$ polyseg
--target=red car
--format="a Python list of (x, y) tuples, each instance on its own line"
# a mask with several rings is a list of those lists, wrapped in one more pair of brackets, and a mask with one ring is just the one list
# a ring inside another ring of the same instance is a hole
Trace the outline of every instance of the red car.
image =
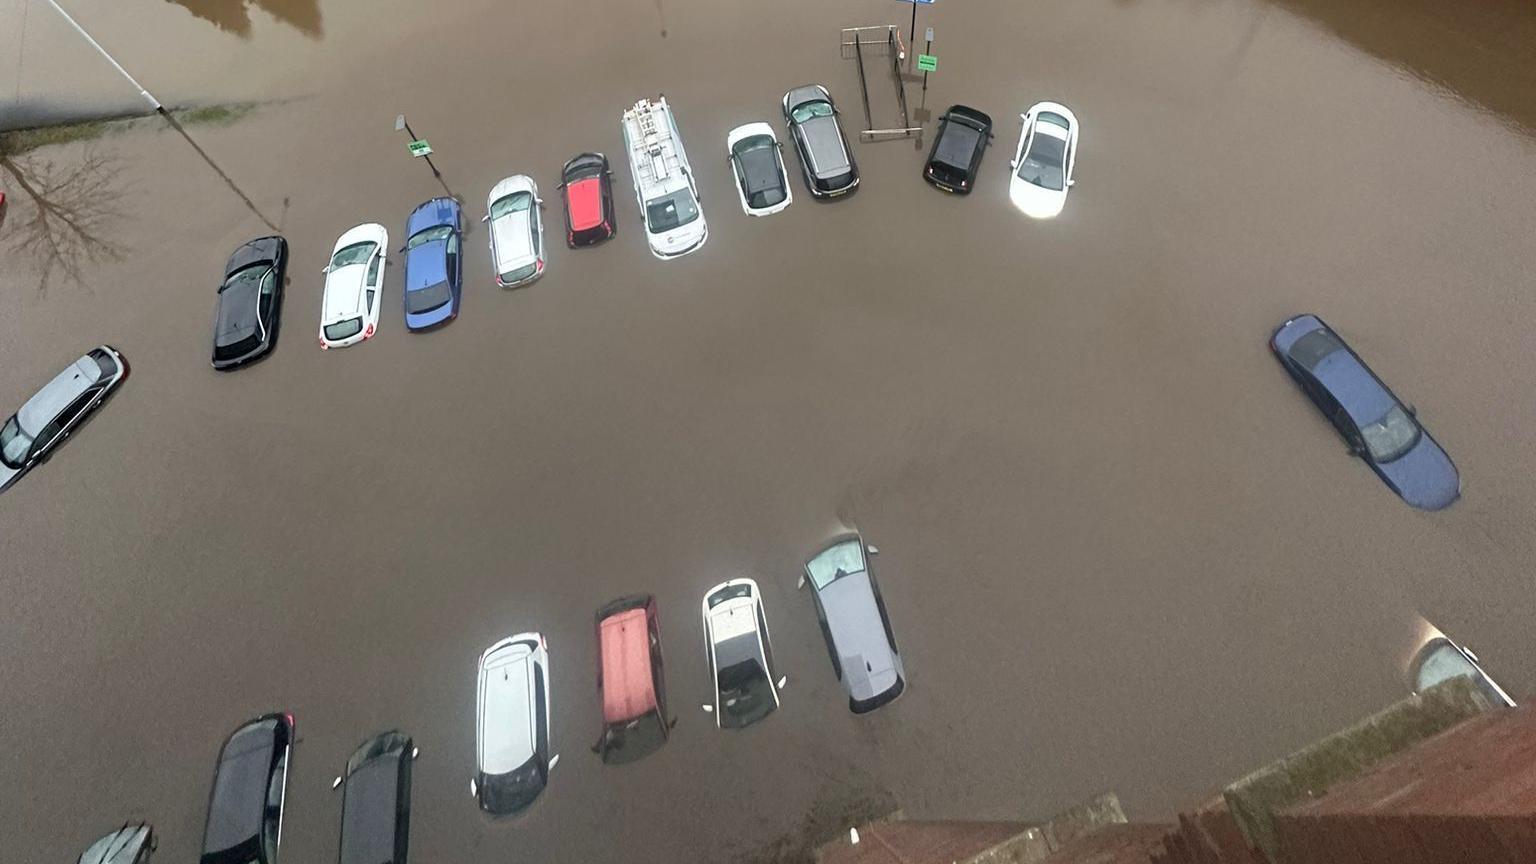
[(656, 601), (652, 595), (631, 595), (611, 601), (597, 612), (596, 621), (599, 656), (598, 684), (603, 715), (603, 733), (592, 749), (606, 765), (633, 762), (653, 752), (666, 743), (676, 719), (667, 715), (662, 657)]
[(564, 197), (568, 245), (572, 248), (594, 244), (611, 238), (616, 231), (616, 217), (613, 204), (611, 173), (608, 161), (603, 154), (588, 152), (574, 157), (563, 166), (560, 188)]

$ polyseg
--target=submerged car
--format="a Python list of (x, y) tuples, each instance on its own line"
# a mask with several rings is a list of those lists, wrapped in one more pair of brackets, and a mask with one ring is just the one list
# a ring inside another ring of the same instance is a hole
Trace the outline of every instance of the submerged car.
[(1457, 676), (1469, 678), (1493, 706), (1515, 707), (1516, 703), (1481, 667), (1479, 659), (1471, 650), (1459, 645), (1447, 637), (1441, 635), (1429, 639), (1417, 652), (1410, 664), (1410, 676), (1416, 693)]
[(633, 762), (657, 750), (666, 743), (676, 719), (667, 715), (663, 664), (655, 598), (650, 595), (633, 595), (612, 600), (595, 614), (599, 656), (598, 684), (604, 730), (592, 749), (607, 765)]
[(33, 395), (0, 428), (0, 492), (8, 489), (25, 474), (40, 463), (47, 461), (62, 442), (68, 439), (123, 381), (129, 373), (128, 363), (117, 350), (103, 344), (82, 356)]
[(974, 188), (981, 161), (992, 134), (993, 123), (989, 115), (964, 105), (954, 105), (939, 119), (939, 126), (923, 175), (927, 182), (945, 191), (967, 194)]
[(702, 600), (702, 617), (707, 657), (713, 685), (713, 702), (702, 707), (715, 716), (717, 727), (739, 729), (763, 719), (780, 706), (779, 693), (787, 681), (775, 674), (769, 633), (758, 586), (754, 580), (742, 578), (725, 582), (710, 589)]
[(616, 214), (613, 203), (611, 168), (605, 154), (587, 151), (566, 162), (562, 169), (560, 187), (564, 201), (568, 246), (572, 248), (595, 244), (610, 238), (616, 233)]
[(642, 99), (621, 114), (621, 125), (629, 156), (636, 200), (643, 218), (648, 246), (654, 257), (663, 260), (675, 259), (702, 248), (708, 238), (708, 225), (702, 211), (700, 192), (672, 109), (663, 95), (654, 100)]
[(388, 234), (384, 226), (370, 222), (350, 229), (336, 241), (330, 261), (323, 271), (325, 278), (319, 339), (322, 349), (346, 347), (371, 338), (377, 331), (385, 275)]
[(276, 864), (281, 839), (289, 761), (294, 737), (294, 722), (291, 714), (268, 714), (243, 724), (230, 735), (220, 750), (210, 795), (200, 864)]
[(418, 753), (410, 737), (397, 730), (380, 734), (361, 745), (348, 760), (344, 774), (334, 779), (333, 788), (344, 785), (338, 859), (338, 864), (407, 864), (411, 787), (411, 765)]
[(1066, 106), (1053, 102), (1040, 102), (1021, 115), (1023, 126), (1013, 162), (1009, 188), (1010, 201), (1026, 215), (1039, 219), (1053, 218), (1063, 211), (1069, 188), (1074, 185), (1075, 157), (1080, 127), (1075, 116)]
[(849, 533), (833, 540), (806, 563), (800, 586), (810, 583), (818, 618), (835, 673), (849, 695), (849, 708), (855, 713), (866, 713), (892, 701), (902, 694), (906, 686), (903, 663), (895, 641), (884, 601), (865, 554), (877, 554), (857, 533)]
[(157, 841), (152, 827), (145, 822), (126, 824), (96, 841), (78, 858), (77, 864), (148, 864), (157, 845)]
[(425, 202), (412, 212), (406, 226), (404, 297), (405, 324), (410, 331), (421, 331), (457, 317), (461, 295), (462, 265), (461, 255), (462, 229), (461, 208), (456, 200), (446, 197), (438, 197)]
[(1363, 459), (1381, 479), (1410, 505), (1428, 511), (1447, 507), (1460, 496), (1459, 474), (1447, 454), (1420, 424), (1414, 408), (1403, 404), (1350, 347), (1318, 317), (1308, 314), (1289, 319), (1275, 330), (1269, 344), (1274, 356), (1346, 441), (1350, 453)]
[(535, 181), (526, 175), (515, 175), (498, 182), (489, 194), (485, 221), (489, 223), (489, 241), (496, 284), (503, 288), (511, 288), (530, 283), (544, 273), (546, 263), (544, 253), (541, 211), (543, 207)]
[(859, 172), (838, 119), (838, 114), (827, 87), (817, 84), (798, 87), (787, 92), (782, 101), (783, 116), (794, 140), (805, 182), (812, 195), (819, 198), (836, 197), (852, 191), (860, 182)]
[(212, 358), (213, 368), (220, 370), (230, 370), (264, 356), (274, 347), (278, 331), (288, 255), (287, 241), (279, 235), (252, 240), (238, 247), (227, 261), (225, 276), (218, 291)]
[(469, 786), (481, 809), (500, 816), (523, 811), (534, 802), (547, 785), (549, 773), (559, 759), (558, 754), (551, 755), (551, 717), (548, 655), (544, 638), (538, 633), (522, 633), (495, 643), (481, 655), (477, 672), (476, 757), (477, 774)]
[(728, 133), (727, 154), (736, 182), (737, 190), (744, 212), (753, 216), (765, 216), (782, 211), (793, 202), (782, 158), (781, 146), (768, 123), (756, 122), (737, 127)]

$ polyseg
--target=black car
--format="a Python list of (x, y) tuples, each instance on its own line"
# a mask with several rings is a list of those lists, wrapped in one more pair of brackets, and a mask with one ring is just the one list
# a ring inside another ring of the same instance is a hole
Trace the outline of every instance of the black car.
[(560, 189), (564, 200), (568, 247), (574, 248), (597, 243), (612, 237), (616, 231), (616, 215), (613, 203), (611, 171), (608, 161), (602, 153), (581, 153), (567, 162), (562, 169)]
[(786, 93), (781, 103), (784, 118), (794, 141), (807, 188), (815, 198), (832, 198), (852, 192), (860, 183), (859, 171), (842, 129), (829, 91), (818, 83), (795, 88)]
[(940, 117), (938, 130), (924, 171), (924, 179), (944, 191), (967, 194), (974, 188), (981, 161), (992, 134), (993, 123), (989, 115), (964, 105), (953, 105)]
[(268, 714), (245, 723), (228, 737), (220, 751), (210, 796), (200, 864), (276, 864), (280, 841), (285, 800), (287, 771), (293, 742), (294, 722), (291, 714)]
[(410, 737), (397, 730), (380, 734), (361, 745), (348, 760), (344, 774), (335, 780), (332, 787), (344, 785), (338, 864), (407, 864), (411, 782), (411, 765), (418, 753)]
[(218, 293), (212, 360), (214, 369), (228, 370), (263, 356), (275, 345), (288, 257), (287, 243), (281, 236), (272, 236), (252, 240), (237, 248), (227, 262), (225, 276)]

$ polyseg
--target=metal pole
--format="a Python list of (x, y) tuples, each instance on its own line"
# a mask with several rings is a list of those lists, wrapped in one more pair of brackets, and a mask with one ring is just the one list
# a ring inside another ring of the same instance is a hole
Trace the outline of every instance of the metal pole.
[[(401, 114), (398, 118), (398, 123), (397, 128), (402, 129), (408, 136), (412, 142), (419, 140), (405, 119), (405, 115)], [(434, 176), (441, 182), (441, 176), (440, 172), (432, 161), (430, 155), (423, 156)]]
[[(928, 83), (928, 73), (925, 69), (923, 73), (923, 84), (922, 88), (924, 92), (926, 92)], [(926, 41), (926, 46), (924, 54), (928, 54), (931, 55), (931, 47), (932, 43), (931, 39)]]
[(915, 25), (917, 12), (918, 0), (911, 0), (912, 4), (912, 13), (908, 44), (910, 46), (915, 44)]
[(71, 16), (54, 0), (46, 1), (104, 58), (114, 67), (119, 74), (132, 84), (157, 113), (165, 113), (163, 106), (149, 91), (141, 85)]

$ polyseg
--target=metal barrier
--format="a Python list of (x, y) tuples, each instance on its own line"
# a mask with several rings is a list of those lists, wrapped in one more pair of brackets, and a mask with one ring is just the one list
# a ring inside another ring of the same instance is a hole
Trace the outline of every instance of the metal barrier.
[[(892, 25), (873, 25), (842, 29), (840, 36), (840, 52), (845, 59), (852, 57), (857, 60), (866, 124), (866, 128), (859, 133), (862, 141), (909, 137), (922, 132), (922, 126), (911, 126), (901, 69), (906, 56), (906, 49), (900, 37), (899, 27)], [(876, 129), (872, 118), (864, 56), (867, 50), (884, 48), (891, 60), (902, 126), (894, 128)]]

